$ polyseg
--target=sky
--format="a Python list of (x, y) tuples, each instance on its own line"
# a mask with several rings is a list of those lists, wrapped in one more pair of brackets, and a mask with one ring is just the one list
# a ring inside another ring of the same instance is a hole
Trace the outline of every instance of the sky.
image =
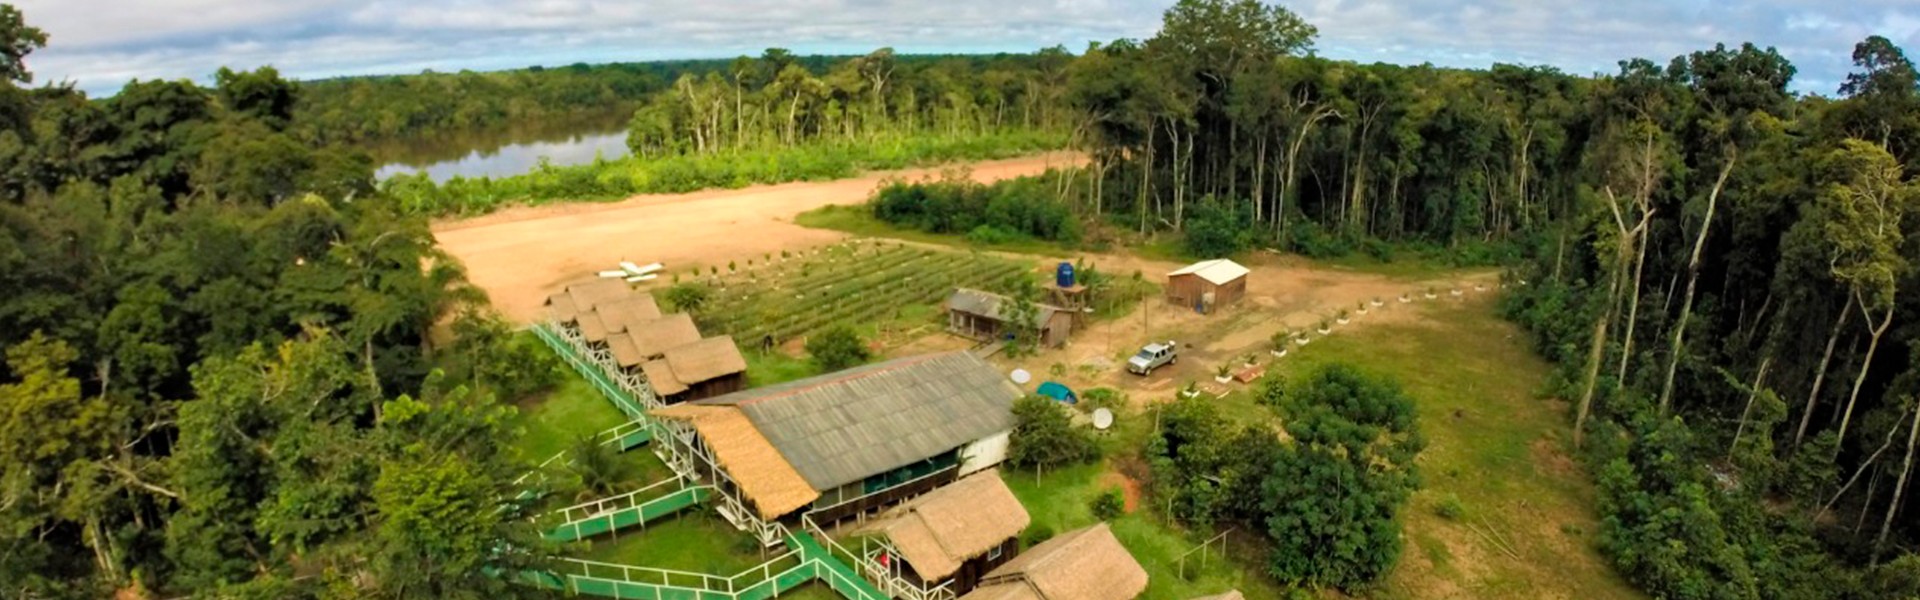
[[(294, 78), (514, 68), (529, 66), (682, 58), (726, 58), (777, 46), (801, 53), (861, 53), (887, 45), (902, 53), (1027, 51), (1059, 44), (1077, 52), (1091, 41), (1152, 37), (1170, 0), (12, 0), (30, 23), (48, 32), (51, 44), (27, 59), (36, 83), (70, 82), (96, 96), (114, 93), (130, 79), (185, 78), (206, 83), (221, 65), (244, 70), (267, 64)], [(1774, 46), (1797, 66), (1796, 91), (1832, 95), (1849, 68), (1852, 45), (1869, 35), (1884, 35), (1920, 59), (1920, 0), (1297, 0), (1282, 3), (1319, 28), (1315, 52), (1335, 59), (1482, 68), (1497, 62), (1553, 66), (1575, 74), (1612, 73), (1623, 58), (1646, 57), (1663, 64), (1674, 56), (1722, 43)]]

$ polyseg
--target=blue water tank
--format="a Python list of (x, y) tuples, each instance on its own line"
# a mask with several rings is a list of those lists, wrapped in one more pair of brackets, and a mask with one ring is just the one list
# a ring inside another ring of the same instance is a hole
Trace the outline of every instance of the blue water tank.
[(1073, 264), (1068, 262), (1062, 262), (1058, 264), (1056, 272), (1056, 280), (1058, 287), (1065, 288), (1072, 288), (1075, 284), (1075, 273)]

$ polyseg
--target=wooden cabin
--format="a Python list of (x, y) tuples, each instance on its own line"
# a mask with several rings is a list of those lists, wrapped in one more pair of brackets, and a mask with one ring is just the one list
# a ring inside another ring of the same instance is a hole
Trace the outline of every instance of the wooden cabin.
[(887, 540), (871, 563), (923, 591), (944, 587), (955, 594), (966, 594), (990, 571), (1018, 555), (1018, 535), (1030, 524), (1030, 516), (994, 469), (970, 475), (888, 511), (866, 528), (881, 534)]
[(1148, 585), (1148, 575), (1137, 561), (1115, 537), (1106, 522), (1089, 527), (1060, 534), (1031, 548), (987, 574), (972, 591), (960, 596), (958, 600), (1129, 600), (1140, 596)]
[(1242, 300), (1246, 292), (1246, 281), (1250, 270), (1229, 259), (1216, 259), (1192, 264), (1169, 273), (1166, 289), (1166, 298), (1169, 303), (1192, 308), (1198, 312), (1209, 314), (1217, 307), (1233, 305)]
[[(983, 291), (962, 288), (955, 290), (945, 302), (948, 318), (948, 332), (986, 342), (996, 341), (1008, 337), (1009, 310), (1014, 301), (1007, 297)], [(1050, 305), (1036, 304), (1032, 326), (1039, 331), (1039, 343), (1046, 348), (1064, 346), (1072, 332), (1073, 315), (1071, 311)]]
[(641, 370), (648, 384), (663, 403), (669, 404), (715, 397), (735, 392), (745, 388), (746, 362), (729, 335), (704, 339), (665, 350), (661, 357), (641, 363)]
[[(1013, 424), (1012, 404), (1021, 394), (991, 365), (967, 351), (903, 358), (651, 411), (675, 434), (665, 437), (682, 451), (711, 457), (737, 485), (745, 501), (762, 520), (795, 520), (805, 512), (821, 525), (884, 508), (1004, 461)], [(751, 432), (740, 429), (743, 422), (751, 425)], [(790, 473), (800, 477), (799, 488)], [(780, 465), (768, 463), (776, 455)]]

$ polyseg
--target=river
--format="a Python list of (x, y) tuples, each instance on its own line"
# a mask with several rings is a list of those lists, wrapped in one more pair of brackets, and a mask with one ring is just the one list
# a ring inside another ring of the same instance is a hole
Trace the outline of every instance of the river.
[(381, 165), (375, 173), (375, 180), (383, 180), (396, 174), (425, 172), (434, 182), (444, 182), (453, 177), (499, 177), (523, 174), (533, 170), (543, 157), (556, 165), (590, 164), (597, 156), (612, 160), (630, 154), (626, 144), (625, 115), (600, 115), (587, 118), (550, 123), (520, 124), (377, 144), (366, 149)]

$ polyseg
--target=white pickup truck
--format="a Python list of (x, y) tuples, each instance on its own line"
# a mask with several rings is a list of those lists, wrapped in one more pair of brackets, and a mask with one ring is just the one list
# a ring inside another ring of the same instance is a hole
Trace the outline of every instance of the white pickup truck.
[(1171, 340), (1161, 343), (1151, 343), (1143, 347), (1141, 351), (1129, 359), (1127, 365), (1127, 370), (1132, 373), (1144, 376), (1150, 375), (1151, 371), (1161, 366), (1169, 364), (1177, 364), (1178, 358), (1177, 343)]

